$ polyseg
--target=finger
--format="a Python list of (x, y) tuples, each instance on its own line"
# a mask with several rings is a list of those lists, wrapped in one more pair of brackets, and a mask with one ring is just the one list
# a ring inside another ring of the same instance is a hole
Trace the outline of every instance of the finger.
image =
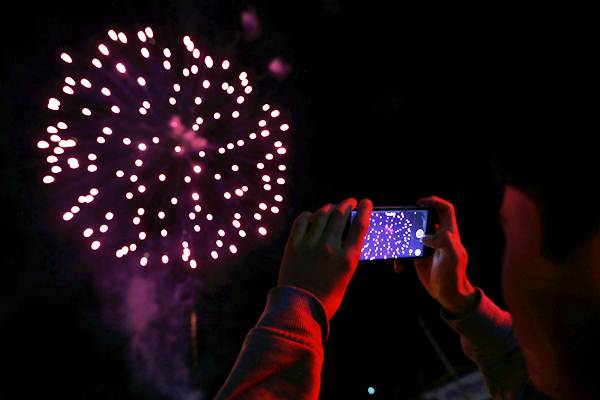
[(349, 219), (350, 213), (357, 205), (357, 201), (352, 198), (343, 201), (332, 210), (327, 226), (323, 235), (323, 239), (329, 243), (336, 245), (341, 245), (342, 236)]
[(343, 246), (345, 250), (356, 249), (360, 250), (369, 227), (373, 206), (372, 202), (367, 199), (362, 199), (358, 208), (358, 213), (351, 226)]
[(430, 196), (432, 197), (423, 198), (418, 200), (417, 204), (422, 207), (432, 208), (437, 211), (440, 225), (440, 229), (446, 229), (450, 230), (454, 232), (458, 232), (454, 206), (449, 202), (436, 196)]
[(307, 232), (306, 237), (307, 242), (311, 244), (315, 244), (320, 240), (324, 230), (329, 218), (331, 209), (333, 208), (333, 204), (327, 204), (317, 211), (312, 217), (312, 223)]
[(446, 229), (438, 231), (435, 235), (426, 235), (422, 237), (423, 244), (434, 249), (451, 249), (453, 246), (453, 241), (452, 232)]
[(296, 218), (293, 224), (288, 241), (294, 245), (294, 246), (298, 246), (304, 238), (306, 234), (307, 229), (309, 225), (309, 221), (313, 213), (306, 211), (304, 211)]

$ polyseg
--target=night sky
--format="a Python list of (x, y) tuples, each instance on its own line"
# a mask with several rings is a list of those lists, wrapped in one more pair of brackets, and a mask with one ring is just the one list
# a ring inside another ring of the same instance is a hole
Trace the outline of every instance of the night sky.
[[(412, 205), (419, 197), (435, 194), (455, 203), (463, 243), (469, 253), (469, 277), (501, 306), (500, 267), (503, 241), (497, 214), (502, 192), (491, 176), (489, 155), (514, 123), (508, 117), (526, 103), (516, 91), (521, 83), (530, 83), (526, 58), (530, 52), (525, 36), (515, 34), (521, 18), (507, 19), (501, 10), (413, 9), (390, 2), (292, 1), (158, 1), (19, 4), (4, 16), (12, 24), (3, 26), (2, 101), (2, 169), (3, 241), (0, 274), (0, 396), (80, 398), (169, 398), (147, 380), (135, 378), (138, 365), (129, 355), (129, 338), (109, 311), (119, 307), (104, 290), (108, 282), (95, 278), (110, 267), (106, 259), (96, 258), (62, 230), (51, 210), (52, 194), (41, 183), (43, 161), (35, 147), (43, 122), (49, 84), (58, 77), (60, 47), (85, 48), (91, 38), (114, 26), (124, 28), (149, 24), (179, 33), (194, 32), (219, 48), (226, 48), (248, 67), (262, 70), (276, 56), (292, 66), (290, 76), (278, 83), (295, 125), (289, 201), (280, 216), (283, 229), (266, 244), (220, 268), (177, 272), (165, 279), (192, 281), (198, 286), (194, 307), (198, 316), (197, 359), (183, 358), (192, 369), (191, 384), (209, 398), (215, 394), (231, 368), (243, 339), (262, 311), (268, 290), (275, 285), (282, 251), (292, 219), (302, 210), (314, 210), (328, 202), (338, 202), (347, 197), (370, 198), (376, 205)], [(462, 354), (458, 337), (439, 319), (439, 307), (427, 296), (410, 265), (396, 275), (390, 262), (360, 263), (339, 313), (332, 319), (323, 372), (322, 398), (410, 398), (449, 378), (418, 324), (419, 317), (425, 321), (458, 371), (473, 371), (474, 365)], [(261, 21), (261, 35), (253, 41), (243, 39), (240, 12), (252, 8)], [(159, 329), (177, 329), (177, 323), (164, 323)], [(167, 355), (158, 368), (171, 369)], [(179, 331), (183, 341), (189, 340), (189, 331)], [(374, 397), (367, 394), (369, 385), (377, 389)]]

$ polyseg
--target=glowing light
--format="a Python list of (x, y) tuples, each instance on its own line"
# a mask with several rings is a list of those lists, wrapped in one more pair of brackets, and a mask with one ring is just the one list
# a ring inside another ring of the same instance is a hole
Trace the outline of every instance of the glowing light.
[(99, 51), (104, 55), (106, 56), (109, 55), (109, 51), (107, 47), (103, 44), (100, 44), (98, 47)]
[(41, 140), (39, 142), (38, 140), (37, 147), (40, 149), (45, 149), (49, 148), (49, 143), (45, 141)]
[(230, 252), (233, 254), (237, 253), (237, 247), (234, 245), (230, 245), (229, 248)]
[(216, 251), (212, 251), (211, 253), (211, 257), (214, 259), (217, 259), (218, 257), (218, 253)]
[(72, 59), (70, 55), (66, 53), (62, 53), (60, 57), (64, 62), (68, 63), (72, 63)]
[(280, 114), (281, 113), (277, 110), (273, 110), (271, 113), (271, 117), (275, 117), (274, 118), (279, 116)]
[(46, 160), (47, 160), (48, 163), (56, 163), (58, 160), (59, 159), (55, 156), (53, 155), (49, 155), (51, 156), (48, 156)]
[(171, 56), (171, 52), (170, 49), (166, 48), (163, 51), (164, 56), (167, 58), (169, 58)]
[(263, 227), (260, 227), (258, 230), (259, 234), (263, 236), (265, 236), (267, 233), (267, 229)]
[(242, 104), (244, 101), (244, 97), (242, 96), (238, 96), (238, 98), (236, 100), (238, 104)]
[(230, 62), (228, 60), (224, 60), (222, 63), (222, 68), (223, 70), (227, 70), (230, 66)]
[(55, 98), (50, 98), (48, 104), (48, 108), (55, 111), (59, 110), (60, 104), (61, 104), (59, 100)]
[(120, 113), (120, 108), (118, 106), (114, 105), (112, 106), (111, 107), (111, 111), (116, 114)]
[(96, 68), (100, 68), (102, 67), (102, 63), (96, 58), (95, 57), (92, 61), (92, 63)]
[(200, 57), (200, 53), (199, 49), (194, 49), (193, 52), (193, 57), (197, 59)]
[(147, 38), (144, 32), (142, 31), (138, 31), (137, 35), (139, 40), (142, 42), (146, 42)]
[(181, 88), (179, 84), (175, 84), (173, 85), (173, 89), (175, 92), (179, 92), (181, 89)]
[(119, 32), (118, 37), (121, 42), (125, 44), (126, 42), (127, 44), (127, 39), (126, 35), (122, 32)]
[(91, 245), (91, 249), (94, 250), (98, 250), (100, 248), (101, 244), (99, 241), (94, 241)]
[(232, 117), (234, 118), (238, 118), (240, 114), (239, 111), (235, 111), (233, 112), (232, 113)]
[(210, 56), (206, 56), (204, 60), (205, 65), (209, 68), (213, 68), (212, 67), (214, 63), (213, 60)]
[(225, 192), (224, 194), (224, 198), (226, 199), (230, 199), (231, 198), (231, 194), (229, 192)]
[(43, 177), (43, 183), (48, 184), (53, 183), (55, 180), (55, 178), (49, 175)]
[(161, 257), (161, 261), (164, 263), (162, 264), (167, 264), (169, 261), (169, 257), (167, 255), (164, 255)]
[(169, 99), (169, 103), (172, 105), (175, 105), (176, 103), (176, 99), (174, 97), (170, 97)]
[(81, 86), (83, 86), (87, 88), (91, 88), (92, 84), (91, 83), (88, 79), (84, 78), (79, 82), (83, 85)]
[(120, 63), (117, 63), (116, 66), (117, 71), (121, 73), (125, 73), (126, 72), (126, 68), (125, 68), (124, 64)]
[(283, 131), (287, 131), (289, 129), (289, 125), (287, 124), (283, 124), (280, 126), (280, 130)]
[(196, 105), (200, 105), (202, 103), (202, 99), (199, 97), (195, 97), (194, 102)]
[(208, 80), (204, 80), (202, 84), (202, 86), (206, 89), (210, 87), (210, 82)]
[(213, 118), (217, 120), (220, 119), (221, 116), (220, 113), (216, 112), (213, 116), (215, 117)]
[(116, 41), (118, 40), (118, 36), (116, 32), (112, 29), (108, 31), (108, 34), (110, 38), (114, 41)]
[(142, 77), (138, 77), (137, 82), (140, 86), (145, 86), (146, 84), (146, 82), (144, 78)]
[(140, 266), (146, 266), (148, 262), (148, 258), (146, 257), (141, 257), (140, 260)]
[(193, 74), (197, 74), (198, 72), (198, 66), (194, 65), (191, 68), (191, 73)]
[(151, 28), (150, 27), (146, 27), (145, 29), (145, 33), (148, 38), (153, 38), (153, 32)]
[(246, 237), (246, 232), (244, 230), (240, 230), (238, 233), (240, 237)]
[(82, 114), (87, 116), (91, 116), (91, 110), (90, 110), (87, 108), (83, 108), (82, 110)]
[(101, 89), (101, 93), (105, 96), (109, 96), (111, 95), (111, 91), (108, 88), (104, 87)]

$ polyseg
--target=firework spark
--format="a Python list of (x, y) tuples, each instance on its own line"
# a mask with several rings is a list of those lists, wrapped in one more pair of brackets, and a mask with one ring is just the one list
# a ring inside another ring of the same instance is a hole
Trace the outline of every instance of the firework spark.
[(78, 228), (93, 251), (107, 250), (120, 259), (132, 259), (141, 266), (173, 263), (178, 259), (191, 268), (196, 268), (202, 263), (241, 252), (245, 244), (268, 235), (270, 226), (277, 222), (284, 199), (287, 169), (287, 143), (291, 128), (283, 110), (257, 94), (248, 72), (234, 68), (231, 61), (210, 56), (187, 35), (178, 43), (162, 43), (149, 26), (131, 37), (111, 29), (106, 38), (95, 46), (93, 57), (82, 57), (64, 52), (59, 55), (67, 72), (53, 97), (49, 97), (50, 122), (43, 137), (38, 140), (37, 147), (44, 154), (48, 170), (42, 179), (43, 183), (53, 186), (59, 199), (61, 220)]

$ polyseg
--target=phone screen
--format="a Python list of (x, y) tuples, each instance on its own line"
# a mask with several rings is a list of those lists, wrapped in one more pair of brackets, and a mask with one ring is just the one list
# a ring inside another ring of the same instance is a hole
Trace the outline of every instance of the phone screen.
[[(368, 230), (361, 252), (360, 260), (374, 260), (422, 257), (424, 254), (424, 246), (421, 239), (427, 232), (428, 209), (375, 208), (372, 213)], [(355, 218), (357, 211), (351, 211), (351, 223)]]

